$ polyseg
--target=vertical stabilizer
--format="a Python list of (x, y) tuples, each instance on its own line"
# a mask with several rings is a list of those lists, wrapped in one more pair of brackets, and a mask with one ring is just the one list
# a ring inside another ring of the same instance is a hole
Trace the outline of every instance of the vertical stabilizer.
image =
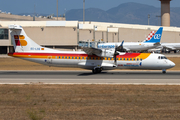
[(37, 51), (44, 50), (44, 48), (39, 45), (29, 38), (26, 34), (22, 27), (18, 25), (9, 25), (10, 32), (12, 41), (13, 41), (13, 45), (15, 50), (15, 52), (24, 52), (33, 51)]
[(146, 43), (160, 43), (162, 35), (163, 27), (160, 27), (158, 30), (150, 40), (143, 42)]

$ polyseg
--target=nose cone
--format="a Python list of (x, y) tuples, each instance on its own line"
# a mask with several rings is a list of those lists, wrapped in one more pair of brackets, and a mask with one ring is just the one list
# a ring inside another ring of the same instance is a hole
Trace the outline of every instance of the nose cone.
[(169, 61), (169, 64), (171, 68), (175, 66), (175, 63), (171, 61)]

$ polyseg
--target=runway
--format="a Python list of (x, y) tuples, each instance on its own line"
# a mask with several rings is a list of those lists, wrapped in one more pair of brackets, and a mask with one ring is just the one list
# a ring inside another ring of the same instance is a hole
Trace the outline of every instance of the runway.
[(91, 71), (0, 71), (0, 83), (3, 84), (35, 84), (39, 83), (48, 84), (153, 84), (162, 85), (166, 84), (171, 85), (180, 85), (180, 71), (167, 71), (167, 73), (162, 75), (161, 71), (113, 71), (103, 72), (99, 74), (92, 74)]

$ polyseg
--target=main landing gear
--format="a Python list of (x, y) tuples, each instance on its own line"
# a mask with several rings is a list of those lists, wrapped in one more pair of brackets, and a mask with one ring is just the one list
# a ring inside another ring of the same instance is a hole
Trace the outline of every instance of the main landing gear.
[(103, 68), (94, 68), (92, 71), (93, 74), (100, 73), (101, 73), (102, 69)]
[(163, 69), (162, 72), (164, 75), (166, 73), (166, 69)]

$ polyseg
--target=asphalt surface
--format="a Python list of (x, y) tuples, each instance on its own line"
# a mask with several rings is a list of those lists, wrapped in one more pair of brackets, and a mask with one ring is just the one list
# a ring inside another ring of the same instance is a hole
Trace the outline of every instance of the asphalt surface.
[(39, 83), (48, 84), (165, 84), (176, 85), (180, 85), (180, 71), (167, 71), (167, 73), (163, 75), (162, 71), (111, 71), (103, 72), (99, 74), (92, 74), (91, 71), (0, 71), (0, 83), (3, 84), (35, 84)]

